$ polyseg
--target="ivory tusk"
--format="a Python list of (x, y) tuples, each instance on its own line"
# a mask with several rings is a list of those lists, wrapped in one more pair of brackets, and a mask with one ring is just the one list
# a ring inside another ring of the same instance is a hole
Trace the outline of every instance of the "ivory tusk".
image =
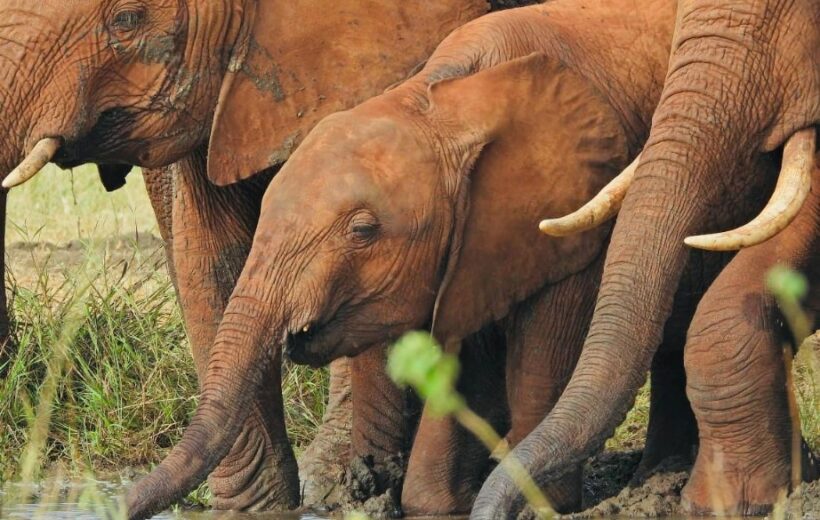
[(50, 162), (62, 144), (59, 138), (45, 138), (38, 142), (31, 151), (24, 159), (2, 182), (2, 188), (9, 189), (18, 186), (26, 182), (32, 178), (46, 165)]
[(812, 127), (798, 132), (791, 136), (784, 147), (781, 169), (773, 195), (765, 207), (757, 217), (750, 222), (734, 230), (712, 234), (687, 237), (684, 243), (690, 247), (713, 251), (733, 251), (757, 245), (773, 237), (791, 223), (797, 215), (810, 192), (812, 172), (814, 165), (816, 130)]
[(637, 158), (585, 205), (571, 214), (559, 218), (542, 220), (539, 227), (542, 232), (549, 235), (561, 237), (582, 232), (596, 227), (615, 216), (618, 212), (629, 187), (632, 182), (636, 170), (641, 158), (640, 153)]

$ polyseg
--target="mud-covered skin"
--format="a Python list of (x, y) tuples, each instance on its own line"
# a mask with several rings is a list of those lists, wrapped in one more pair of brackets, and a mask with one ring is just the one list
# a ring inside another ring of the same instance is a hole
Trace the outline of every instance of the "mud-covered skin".
[[(767, 242), (740, 252), (710, 288), (693, 321), (686, 346), (685, 361), (688, 378), (687, 392), (698, 421), (700, 444), (697, 460), (684, 493), (685, 509), (695, 514), (718, 511), (730, 514), (751, 515), (767, 514), (778, 497), (791, 489), (791, 457), (792, 423), (789, 412), (783, 344), (792, 340), (773, 298), (766, 289), (766, 274), (774, 265), (785, 264), (803, 272), (811, 282), (805, 305), (814, 322), (809, 324), (815, 329), (820, 323), (820, 289), (816, 286), (820, 273), (820, 164), (812, 176), (812, 191), (797, 218), (780, 234)], [(804, 464), (802, 477), (807, 480), (817, 478), (816, 468)]]
[[(449, 31), (489, 10), (485, 0), (448, 0), (427, 4), (420, 9), (402, 2), (335, 1), (319, 12), (300, 3), (247, 0), (169, 0), (74, 2), (68, 9), (63, 1), (1, 0), (0, 9), (7, 16), (0, 30), (0, 56), (16, 64), (0, 73), (0, 104), (6, 116), (0, 123), (0, 175), (6, 175), (43, 138), (61, 142), (53, 161), (65, 167), (94, 161), (113, 177), (105, 182), (116, 187), (127, 165), (161, 168), (177, 161), (166, 173), (146, 175), (168, 253), (200, 376), (207, 365), (209, 349), (237, 273), (247, 254), (252, 226), (244, 222), (258, 212), (258, 196), (246, 186), (235, 190), (202, 187), (208, 178), (222, 184), (241, 180), (281, 164), (315, 122), (328, 113), (351, 106), (407, 76)], [(214, 486), (218, 504), (242, 509), (273, 502), (257, 496), (244, 503), (242, 485), (252, 489), (258, 470), (242, 471), (220, 471), (225, 486)], [(246, 433), (247, 453), (230, 456), (236, 467), (244, 461), (259, 467), (250, 452), (264, 452), (275, 436), (270, 432)], [(270, 495), (285, 499), (275, 507), (287, 508), (296, 505), (298, 494), (296, 478), (289, 478), (289, 491), (271, 490)], [(132, 515), (147, 516), (172, 498), (164, 497)], [(257, 426), (271, 423), (259, 408)], [(167, 489), (173, 479), (165, 478), (161, 491)], [(132, 495), (131, 504), (145, 504)], [(174, 471), (192, 466), (177, 464)]]
[[(374, 71), (373, 77), (357, 77), (346, 80), (333, 71), (327, 71), (325, 76), (316, 63), (299, 60), (299, 73), (309, 77), (311, 82), (319, 78), (315, 84), (319, 86), (320, 92), (308, 91), (291, 92), (282, 105), (271, 111), (268, 118), (260, 120), (259, 95), (252, 90), (245, 95), (236, 94), (248, 88), (242, 74), (250, 74), (254, 67), (266, 65), (259, 62), (260, 56), (250, 55), (251, 68), (244, 69), (232, 90), (231, 98), (225, 98), (225, 105), (231, 104), (230, 99), (237, 99), (241, 104), (233, 111), (227, 110), (223, 113), (230, 121), (246, 109), (253, 111), (250, 117), (264, 126), (275, 122), (277, 126), (269, 132), (256, 128), (257, 135), (269, 139), (259, 148), (238, 154), (232, 152), (242, 147), (232, 147), (231, 154), (219, 153), (220, 147), (228, 146), (219, 139), (220, 146), (212, 141), (208, 156), (208, 162), (203, 165), (201, 158), (186, 159), (171, 167), (174, 177), (173, 242), (173, 268), (195, 354), (195, 359), (207, 360), (208, 345), (213, 341), (216, 325), (220, 320), (228, 295), (232, 292), (236, 276), (235, 267), (244, 262), (250, 244), (249, 231), (253, 227), (240, 222), (238, 227), (232, 221), (245, 221), (249, 215), (253, 218), (258, 210), (258, 198), (245, 190), (244, 194), (213, 187), (207, 188), (202, 185), (205, 170), (216, 181), (222, 183), (249, 175), (253, 169), (249, 165), (265, 165), (255, 162), (260, 156), (266, 161), (275, 156), (281, 160), (287, 156), (277, 152), (273, 153), (268, 149), (269, 143), (274, 149), (281, 144), (275, 134), (285, 129), (290, 132), (289, 136), (299, 136), (299, 128), (305, 129), (323, 114), (333, 109), (344, 108), (345, 104), (361, 99), (388, 84), (387, 76), (391, 75), (391, 82), (401, 78), (395, 71), (403, 67), (397, 63), (388, 63), (387, 67), (366, 68)], [(449, 4), (437, 5), (434, 9), (446, 14), (439, 27), (441, 38), (447, 30), (470, 18), (482, 13), (486, 6), (479, 2), (465, 1), (461, 7), (450, 10)], [(294, 35), (277, 31), (270, 31), (282, 37), (281, 41), (291, 45), (299, 46), (309, 42), (311, 31), (322, 32), (324, 38), (328, 35), (327, 27), (306, 25), (303, 19), (300, 26), (305, 32)], [(321, 78), (331, 78), (336, 82), (345, 83), (358, 88), (345, 88), (344, 93), (349, 98), (339, 99), (321, 90)], [(345, 63), (344, 59), (359, 59), (354, 43), (350, 43), (353, 47), (344, 47), (344, 57), (337, 60), (339, 64)], [(220, 211), (237, 212), (223, 221), (215, 216), (208, 221), (206, 213), (216, 208)], [(420, 50), (426, 45), (430, 48), (436, 43), (434, 34), (427, 34), (429, 40), (413, 38)], [(306, 97), (305, 106), (318, 105), (310, 109), (296, 107), (291, 110), (285, 106), (300, 102), (300, 96)], [(286, 13), (277, 18), (277, 22), (287, 26), (287, 17), (298, 15), (285, 8)], [(215, 137), (231, 134), (232, 138), (238, 136), (228, 128), (219, 128)], [(378, 60), (390, 59), (385, 45), (379, 48)], [(415, 54), (403, 55), (402, 60), (411, 61)], [(204, 222), (205, 226), (201, 232), (196, 232), (196, 226)], [(420, 51), (414, 65), (423, 59), (424, 53)], [(383, 452), (400, 451), (386, 445)], [(343, 68), (344, 74), (351, 74), (355, 68)], [(245, 508), (237, 501), (233, 501), (231, 507)], [(229, 496), (241, 495), (226, 489), (225, 494)], [(277, 121), (276, 110), (282, 111), (282, 117)], [(294, 147), (298, 139), (288, 138)], [(197, 193), (197, 198), (189, 198), (189, 193)], [(357, 10), (352, 11), (344, 16), (354, 16)], [(293, 120), (293, 126), (289, 128), (286, 122)], [(241, 124), (244, 132), (246, 126), (244, 119)], [(318, 100), (308, 98), (315, 93)], [(338, 431), (338, 428), (331, 428), (324, 431)], [(376, 46), (377, 38), (369, 43)], [(290, 88), (283, 81), (282, 88)], [(206, 271), (213, 268), (217, 274)], [(243, 485), (240, 478), (235, 484)], [(382, 395), (386, 395), (390, 392), (385, 389)], [(192, 173), (200, 176), (198, 181)], [(280, 61), (279, 67), (286, 67)], [(241, 146), (255, 146), (246, 143)], [(389, 9), (392, 4), (384, 4)], [(407, 430), (402, 426), (402, 434)], [(379, 30), (372, 27), (366, 30)], [(327, 456), (334, 457), (331, 451)], [(366, 415), (363, 422), (368, 423)], [(349, 429), (349, 425), (340, 425)], [(294, 80), (288, 76), (287, 81)], [(350, 42), (360, 40), (344, 40)]]
[(341, 501), (345, 479), (345, 472), (352, 459), (352, 394), (350, 380), (350, 358), (341, 358), (331, 363), (327, 407), (320, 426), (313, 441), (298, 458), (302, 506), (318, 509), (330, 507)]
[[(687, 236), (736, 227), (752, 219), (763, 205), (737, 212), (761, 191), (771, 194), (771, 172), (755, 166), (802, 130), (820, 125), (820, 23), (820, 2), (809, 0), (782, 2), (775, 0), (681, 0), (678, 4), (677, 22), (663, 93), (654, 113), (652, 128), (632, 182), (621, 207), (608, 252), (598, 304), (578, 367), (555, 409), (531, 438), (522, 442), (517, 453), (541, 483), (560, 474), (563, 468), (596, 452), (624, 418), (649, 369), (671, 308), (689, 252), (684, 242)], [(496, 470), (478, 497), (473, 515), (476, 520), (514, 517), (524, 500), (505, 472)], [(726, 510), (744, 510), (746, 490), (736, 489), (727, 495)], [(748, 380), (772, 380), (760, 364), (747, 374)], [(742, 395), (746, 385), (725, 386), (724, 393)], [(723, 420), (744, 422), (743, 413)], [(768, 490), (753, 498), (760, 501)], [(736, 314), (728, 323), (739, 323)], [(740, 398), (738, 408), (746, 407)]]
[[(409, 516), (422, 515), (451, 514), (468, 511), (481, 483), (495, 464), (490, 453), (473, 434), (464, 428), (452, 417), (438, 418), (425, 411), (422, 415), (411, 453), (401, 495), (403, 513)], [(461, 369), (457, 389), (465, 398), (469, 407), (480, 416), (484, 418), (499, 432), (507, 432), (511, 424), (506, 390), (505, 357), (509, 346), (503, 325), (493, 324), (451, 348), (459, 350)]]
[[(544, 213), (558, 213), (591, 184), (601, 184), (638, 149), (662, 78), (674, 17), (674, 3), (657, 2), (652, 29), (625, 16), (628, 10), (613, 5), (594, 13), (572, 4), (552, 3), (488, 16), (451, 34), (414, 78), (350, 110), (326, 118), (310, 133), (269, 185), (251, 254), (229, 303), (255, 299), (283, 301), (287, 352), (295, 362), (319, 365), (340, 356), (356, 355), (411, 328), (430, 328), (449, 348), (484, 327), (524, 311), (529, 299), (548, 293), (554, 285), (585, 270), (600, 257), (606, 240), (605, 229), (576, 240), (541, 240), (533, 223)], [(455, 506), (464, 511), (472, 478), (457, 459), (439, 478), (408, 477), (402, 499), (419, 509)], [(521, 380), (555, 379), (532, 385), (548, 392), (544, 405), (526, 383), (517, 389), (519, 430), (531, 428), (545, 413), (562, 386), (571, 362), (561, 360), (548, 370)], [(641, 57), (618, 53), (609, 36), (633, 38), (641, 36)], [(519, 322), (522, 349), (536, 349), (538, 318)], [(604, 37), (592, 22), (600, 17), (617, 19), (606, 26), (622, 28), (622, 21), (636, 24)], [(558, 345), (543, 352), (574, 360), (571, 346)], [(580, 342), (583, 327), (569, 320), (563, 325)], [(446, 450), (447, 443), (427, 442), (430, 453)], [(617, 79), (602, 79), (603, 62)], [(508, 211), (514, 201), (520, 201), (520, 211)]]

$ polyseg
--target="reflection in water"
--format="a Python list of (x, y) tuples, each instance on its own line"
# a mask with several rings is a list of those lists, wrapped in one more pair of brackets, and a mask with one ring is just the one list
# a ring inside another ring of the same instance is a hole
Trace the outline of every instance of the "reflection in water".
[[(62, 481), (53, 481), (37, 485), (8, 485), (0, 491), (0, 520), (20, 519), (31, 520), (118, 520), (123, 517), (117, 516), (118, 502), (123, 490), (123, 484), (100, 481), (90, 481), (83, 483), (73, 483)], [(320, 520), (330, 518), (312, 513), (283, 513), (252, 514), (233, 512), (195, 511), (181, 511), (175, 512), (169, 511), (155, 517), (158, 520)], [(664, 520), (694, 520), (681, 517), (673, 517)], [(741, 520), (726, 517), (722, 520)], [(747, 517), (742, 520), (755, 520)]]
[[(118, 502), (123, 490), (123, 484), (100, 481), (87, 481), (83, 483), (75, 483), (63, 481), (50, 481), (41, 484), (33, 485), (9, 484), (0, 490), (0, 520), (22, 519), (29, 520), (118, 520), (125, 517), (116, 514), (120, 509)], [(246, 514), (234, 512), (192, 511), (168, 511), (155, 517), (158, 520), (318, 520), (328, 518), (311, 513), (293, 514)]]

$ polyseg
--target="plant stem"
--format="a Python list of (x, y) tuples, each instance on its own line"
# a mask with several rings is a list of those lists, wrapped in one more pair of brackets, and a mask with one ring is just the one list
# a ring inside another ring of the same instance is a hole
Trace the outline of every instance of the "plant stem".
[(487, 447), (489, 451), (498, 454), (500, 459), (500, 464), (511, 477), (539, 518), (552, 519), (554, 512), (549, 502), (533, 479), (515, 455), (511, 453), (506, 445), (490, 424), (466, 406), (453, 414), (459, 423), (471, 432)]

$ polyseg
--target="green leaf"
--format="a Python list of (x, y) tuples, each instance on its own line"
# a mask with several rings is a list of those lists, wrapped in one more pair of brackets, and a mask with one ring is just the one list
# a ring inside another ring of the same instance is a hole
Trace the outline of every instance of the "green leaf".
[(387, 369), (389, 375), (398, 385), (411, 386), (427, 403), (431, 413), (437, 416), (448, 415), (464, 407), (464, 399), (455, 391), (460, 368), (458, 360), (455, 356), (443, 353), (442, 349), (432, 336), (424, 332), (409, 332), (398, 340), (389, 351)]
[(798, 301), (806, 297), (808, 293), (808, 283), (805, 276), (784, 265), (778, 265), (769, 270), (767, 277), (767, 286), (770, 292), (779, 298), (784, 298), (794, 301)]

